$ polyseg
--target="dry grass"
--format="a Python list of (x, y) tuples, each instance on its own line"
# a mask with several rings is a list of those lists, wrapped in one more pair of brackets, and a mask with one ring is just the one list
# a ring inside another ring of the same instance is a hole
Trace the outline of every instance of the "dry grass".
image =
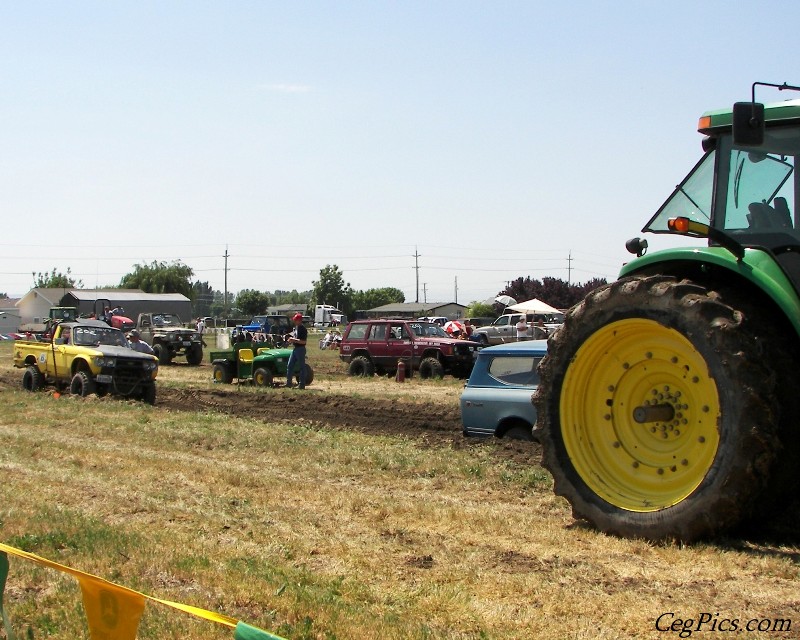
[[(735, 635), (742, 638), (795, 638), (800, 620), (798, 547), (733, 540), (684, 548), (611, 538), (573, 524), (566, 503), (553, 496), (548, 475), (538, 467), (497, 461), (493, 443), (462, 450), (423, 447), (415, 441), (192, 412), (177, 412), (111, 399), (73, 399), (0, 388), (3, 411), (0, 421), (0, 540), (155, 595), (220, 611), (291, 638), (646, 638), (666, 636), (655, 629), (656, 618), (665, 611), (696, 620), (702, 612), (746, 621), (751, 618), (791, 618), (792, 631)], [(71, 579), (12, 558), (6, 604), (18, 628), (31, 626), (36, 638), (84, 638), (85, 634), (78, 591)], [(229, 631), (149, 604), (139, 638), (230, 638)], [(357, 394), (421, 394), (451, 403), (460, 381), (415, 387), (376, 380), (361, 383)], [(162, 385), (210, 385), (210, 368), (163, 367)], [(352, 393), (352, 380), (322, 373), (317, 393)], [(8, 347), (2, 345), (0, 369), (8, 369)]]

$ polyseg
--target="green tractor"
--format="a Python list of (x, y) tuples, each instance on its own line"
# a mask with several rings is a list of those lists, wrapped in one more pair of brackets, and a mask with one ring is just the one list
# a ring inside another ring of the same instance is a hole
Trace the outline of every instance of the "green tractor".
[(700, 119), (704, 155), (642, 230), (708, 239), (706, 244), (647, 253), (647, 241), (636, 237), (626, 245), (637, 257), (625, 265), (618, 280), (593, 291), (567, 313), (563, 326), (551, 338), (540, 369), (541, 384), (534, 398), (538, 411), (537, 434), (543, 446), (543, 464), (553, 475), (555, 492), (570, 501), (574, 515), (611, 534), (655, 540), (691, 540), (713, 536), (776, 508), (793, 488), (800, 451), (800, 241), (800, 100), (764, 105), (755, 102), (756, 85), (798, 90), (787, 85), (754, 83), (752, 101), (704, 114)]

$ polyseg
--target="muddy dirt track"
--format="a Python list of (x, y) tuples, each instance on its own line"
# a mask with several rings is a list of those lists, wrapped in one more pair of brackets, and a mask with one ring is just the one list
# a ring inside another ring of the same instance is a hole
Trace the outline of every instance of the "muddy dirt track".
[[(538, 444), (518, 441), (493, 439), (487, 441), (462, 436), (459, 409), (427, 402), (412, 402), (393, 399), (359, 397), (298, 390), (272, 393), (246, 393), (232, 386), (210, 389), (178, 389), (159, 386), (155, 409), (174, 411), (208, 412), (255, 419), (270, 423), (281, 422), (328, 428), (356, 431), (367, 434), (404, 437), (416, 440), (424, 446), (458, 449), (492, 446), (494, 455), (523, 464), (541, 461), (541, 451)], [(21, 377), (14, 372), (4, 372), (0, 377), (0, 388), (19, 388)]]

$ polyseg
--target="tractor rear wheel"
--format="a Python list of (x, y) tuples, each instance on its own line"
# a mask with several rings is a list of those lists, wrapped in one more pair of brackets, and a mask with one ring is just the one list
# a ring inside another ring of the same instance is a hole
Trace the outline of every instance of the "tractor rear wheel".
[(555, 492), (570, 501), (575, 517), (585, 519), (603, 531), (623, 536), (690, 541), (730, 528), (751, 514), (767, 483), (778, 443), (776, 377), (762, 357), (759, 342), (741, 311), (724, 304), (718, 295), (699, 285), (665, 276), (625, 278), (595, 290), (569, 312), (562, 328), (550, 338), (548, 355), (540, 365), (541, 382), (535, 397), (539, 418), (536, 433), (543, 446), (543, 464), (554, 476)]
[(310, 365), (306, 363), (305, 366), (305, 386), (312, 384), (314, 377), (314, 370)]

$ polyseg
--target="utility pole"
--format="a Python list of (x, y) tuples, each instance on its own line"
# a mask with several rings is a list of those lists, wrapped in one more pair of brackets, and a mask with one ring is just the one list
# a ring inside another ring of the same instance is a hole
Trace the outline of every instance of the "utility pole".
[(425, 305), (427, 302), (427, 291), (426, 286), (427, 288), (427, 283), (423, 283), (423, 287), (424, 301)]
[(454, 302), (457, 303), (458, 297), (458, 289), (457, 276), (455, 277), (454, 286)]
[(571, 253), (571, 249), (570, 252), (568, 256), (568, 283), (567, 281), (568, 286), (571, 285), (571, 264), (572, 260)]
[(415, 302), (418, 303), (419, 301), (419, 268), (418, 259), (420, 256), (417, 246), (415, 246), (415, 254), (412, 255), (415, 259), (415, 266), (414, 268), (416, 272), (416, 298)]
[(224, 257), (224, 316), (227, 320), (228, 314), (228, 286), (227, 282), (228, 270), (228, 246), (226, 246)]

